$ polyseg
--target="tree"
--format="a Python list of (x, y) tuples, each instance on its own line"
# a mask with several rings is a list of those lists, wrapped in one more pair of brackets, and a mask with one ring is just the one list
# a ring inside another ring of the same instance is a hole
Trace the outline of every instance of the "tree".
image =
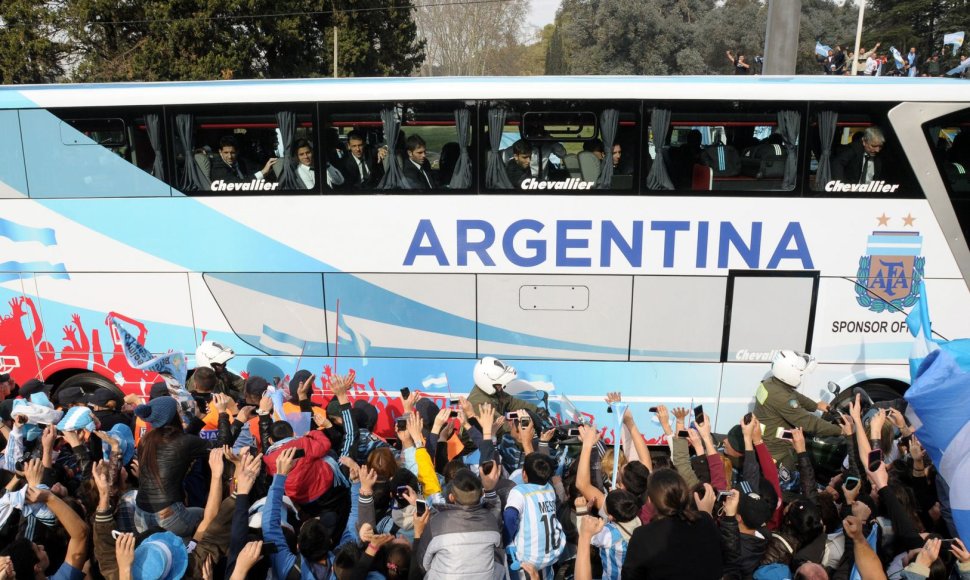
[(77, 47), (79, 63), (75, 78), (84, 81), (139, 80), (193, 80), (227, 78), (284, 78), (332, 75), (332, 48), (334, 22), (338, 27), (339, 69), (340, 76), (409, 75), (423, 59), (423, 43), (417, 40), (411, 0), (390, 0), (377, 10), (354, 0), (335, 0), (325, 4), (317, 0), (151, 0), (130, 3), (117, 0), (72, 0), (68, 1), (69, 31)]
[(63, 63), (67, 50), (65, 43), (60, 40), (63, 36), (60, 26), (62, 7), (57, 3), (26, 0), (3, 0), (0, 4), (0, 84), (52, 83), (64, 73)]
[(558, 17), (553, 25), (553, 29), (549, 41), (545, 61), (545, 74), (550, 75), (562, 75), (568, 72), (564, 51), (563, 37), (560, 24), (562, 18)]
[(507, 53), (519, 46), (524, 35), (523, 27), (529, 7), (529, 2), (476, 3), (458, 6), (451, 0), (426, 0), (417, 11), (416, 19), (420, 37), (426, 40), (427, 58), (422, 68), (422, 75), (451, 76), (480, 75), (493, 71), (502, 74), (516, 74), (495, 66), (496, 60), (503, 51)]

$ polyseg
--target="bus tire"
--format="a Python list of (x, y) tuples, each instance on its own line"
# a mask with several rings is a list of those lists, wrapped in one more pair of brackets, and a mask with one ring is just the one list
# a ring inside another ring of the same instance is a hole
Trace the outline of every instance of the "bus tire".
[(68, 387), (80, 387), (87, 393), (92, 393), (99, 389), (107, 389), (120, 401), (124, 399), (124, 394), (113, 381), (97, 373), (91, 372), (86, 372), (73, 375), (64, 380), (58, 388), (56, 392)]

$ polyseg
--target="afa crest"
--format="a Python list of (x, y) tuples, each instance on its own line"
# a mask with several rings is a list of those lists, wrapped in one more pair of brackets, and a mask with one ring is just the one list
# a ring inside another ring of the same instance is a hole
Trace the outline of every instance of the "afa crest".
[(925, 258), (920, 255), (923, 238), (916, 231), (874, 231), (868, 238), (867, 253), (860, 258), (856, 286), (857, 302), (862, 306), (874, 312), (889, 310), (897, 312), (905, 310), (916, 304), (919, 298), (919, 282), (923, 278)]

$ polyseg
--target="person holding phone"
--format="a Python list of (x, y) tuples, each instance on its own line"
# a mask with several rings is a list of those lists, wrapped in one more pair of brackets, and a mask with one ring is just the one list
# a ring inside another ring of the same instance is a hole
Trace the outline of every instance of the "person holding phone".
[[(505, 392), (505, 387), (518, 376), (514, 368), (493, 357), (484, 357), (476, 363), (473, 373), (475, 386), (467, 398), (477, 413), (483, 403), (490, 403), (500, 416), (513, 411), (526, 410), (531, 415), (540, 419), (544, 422), (548, 419), (548, 414), (542, 409), (533, 404), (517, 398)], [(510, 428), (507, 422), (496, 435), (502, 436)]]

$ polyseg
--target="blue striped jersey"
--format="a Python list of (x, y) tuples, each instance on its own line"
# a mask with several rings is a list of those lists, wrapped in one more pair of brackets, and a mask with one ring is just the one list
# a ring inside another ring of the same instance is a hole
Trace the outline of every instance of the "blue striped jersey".
[(538, 485), (526, 483), (515, 486), (510, 492), (505, 506), (519, 511), (519, 528), (511, 542), (519, 561), (532, 563), (538, 571), (550, 566), (556, 562), (565, 549), (566, 538), (556, 512), (557, 498), (551, 485)]
[[(599, 549), (603, 569), (602, 580), (620, 580), (624, 560), (627, 549), (630, 534), (625, 534), (618, 524), (611, 521), (606, 524), (601, 531), (592, 538), (591, 544)], [(635, 524), (639, 524), (639, 519), (626, 525), (632, 535), (632, 529), (636, 528)]]

